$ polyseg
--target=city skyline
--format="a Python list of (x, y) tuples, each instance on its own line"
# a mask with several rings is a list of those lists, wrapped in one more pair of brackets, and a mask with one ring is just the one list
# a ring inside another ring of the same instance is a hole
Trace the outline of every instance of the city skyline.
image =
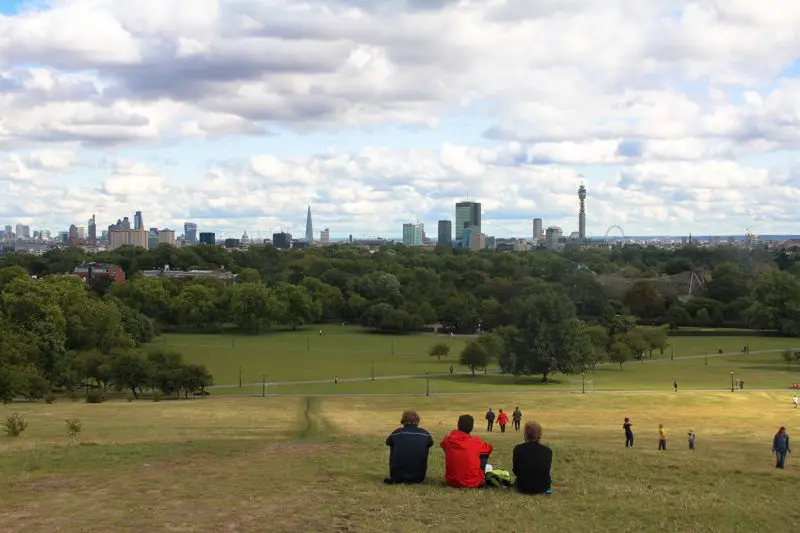
[(145, 227), (182, 228), (187, 220), (219, 235), (280, 231), (304, 236), (303, 206), (312, 205), (317, 228), (330, 228), (333, 238), (365, 235), (398, 238), (403, 223), (418, 220), (433, 228), (439, 220), (453, 220), (452, 204), (470, 199), (482, 204), (481, 234), (528, 237), (534, 217), (569, 234), (579, 230), (577, 189), (582, 181), (588, 190), (585, 236), (599, 238), (614, 224), (632, 236), (792, 234), (800, 225), (795, 199), (800, 197), (800, 136), (795, 125), (800, 121), (800, 5), (773, 0), (759, 2), (575, 0), (556, 7), (518, 2), (389, 1), (379, 4), (353, 0), (314, 1), (301, 14), (286, 0), (265, 6), (255, 0), (206, 0), (185, 6), (165, 3), (156, 16), (141, 18), (122, 3), (79, 0), (0, 1), (0, 26), (7, 38), (0, 43), (0, 117), (0, 214), (6, 223), (57, 232), (84, 226), (94, 214), (98, 233), (118, 219), (142, 210)]

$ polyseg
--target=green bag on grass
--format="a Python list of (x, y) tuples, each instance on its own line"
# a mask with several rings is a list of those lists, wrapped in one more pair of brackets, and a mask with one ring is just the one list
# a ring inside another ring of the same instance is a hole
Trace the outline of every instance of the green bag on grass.
[(499, 488), (507, 488), (513, 486), (513, 476), (509, 471), (503, 470), (493, 470), (485, 474), (486, 484), (489, 486)]

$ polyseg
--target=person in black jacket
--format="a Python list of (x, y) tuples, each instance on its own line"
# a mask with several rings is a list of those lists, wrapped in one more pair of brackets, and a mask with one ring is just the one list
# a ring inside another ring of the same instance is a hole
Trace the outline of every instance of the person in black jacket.
[(420, 418), (417, 412), (412, 410), (403, 411), (401, 419), (402, 427), (395, 430), (386, 438), (386, 445), (390, 447), (390, 476), (383, 481), (387, 484), (410, 483), (422, 483), (426, 476), (429, 451), (433, 444), (433, 439), (429, 432), (419, 427)]
[(516, 478), (515, 485), (517, 491), (524, 494), (543, 494), (551, 492), (551, 482), (552, 450), (540, 443), (542, 432), (541, 426), (533, 421), (528, 421), (524, 428), (525, 443), (516, 446), (513, 451), (513, 472)]

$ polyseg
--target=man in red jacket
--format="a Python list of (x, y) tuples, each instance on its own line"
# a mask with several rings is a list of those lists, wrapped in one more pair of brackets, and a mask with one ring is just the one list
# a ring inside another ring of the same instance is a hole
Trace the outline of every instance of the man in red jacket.
[(458, 420), (457, 430), (453, 430), (442, 441), (440, 445), (445, 452), (446, 468), (446, 481), (449, 486), (459, 488), (480, 488), (485, 482), (484, 467), (493, 449), (491, 445), (482, 441), (478, 438), (470, 435), (474, 425), (474, 418), (469, 415), (461, 415)]

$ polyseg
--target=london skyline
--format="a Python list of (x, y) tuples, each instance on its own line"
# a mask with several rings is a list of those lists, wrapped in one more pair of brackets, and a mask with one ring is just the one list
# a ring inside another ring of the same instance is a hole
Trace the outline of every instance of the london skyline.
[(800, 61), (800, 5), (770, 0), (758, 2), (631, 2), (577, 0), (553, 7), (516, 1), (480, 2), (388, 0), (379, 4), (353, 0), (310, 2), (302, 11), (287, 0), (268, 7), (257, 1), (197, 0), (189, 7), (163, 3), (74, 0), (23, 2), (0, 0), (0, 95), (0, 214), (5, 222), (58, 231), (96, 216), (99, 228), (142, 210), (148, 227), (181, 228), (186, 220), (222, 234), (283, 229), (303, 236), (306, 206), (312, 206), (315, 228), (330, 227), (332, 235), (397, 236), (403, 223), (419, 220), (431, 228), (439, 220), (453, 219), (453, 204), (466, 200), (482, 203), (482, 233), (497, 236), (529, 236), (533, 217), (570, 232), (579, 230), (577, 187), (586, 184), (586, 236), (598, 237), (615, 224), (631, 235), (797, 234), (800, 191)]

